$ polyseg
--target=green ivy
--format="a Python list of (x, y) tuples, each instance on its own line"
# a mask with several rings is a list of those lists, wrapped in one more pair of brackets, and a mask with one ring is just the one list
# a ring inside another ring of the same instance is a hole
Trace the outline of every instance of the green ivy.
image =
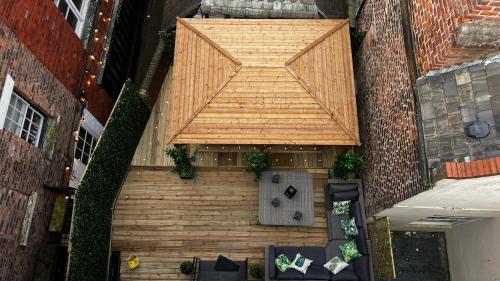
[(186, 145), (179, 145), (181, 146), (170, 147), (165, 150), (166, 155), (172, 158), (175, 164), (174, 172), (178, 174), (182, 178), (193, 178), (195, 173), (194, 166), (190, 163), (195, 160), (195, 157), (189, 157), (187, 152), (188, 146)]
[(113, 205), (128, 171), (136, 149), (148, 120), (150, 112), (140, 96), (137, 89), (129, 79), (126, 84), (107, 123), (104, 131), (94, 151), (78, 190), (76, 194), (73, 219), (73, 226), (71, 239), (72, 247), (70, 259), (69, 281), (101, 281), (106, 280), (108, 273), (108, 268)]
[(244, 170), (250, 173), (254, 173), (256, 178), (255, 177), (255, 181), (260, 182), (262, 179), (262, 172), (266, 170), (270, 167), (271, 167), (271, 161), (270, 161), (268, 153), (260, 152), (252, 151), (254, 152), (251, 152), (246, 155), (246, 159), (248, 167)]
[(345, 180), (351, 180), (360, 172), (366, 167), (366, 162), (361, 154), (349, 151), (340, 155), (337, 159), (334, 164), (329, 171), (330, 175)]
[(165, 50), (167, 56), (168, 64), (172, 64), (174, 56), (175, 46), (176, 31), (175, 27), (169, 30), (162, 30), (159, 32), (159, 36), (162, 41), (163, 41)]

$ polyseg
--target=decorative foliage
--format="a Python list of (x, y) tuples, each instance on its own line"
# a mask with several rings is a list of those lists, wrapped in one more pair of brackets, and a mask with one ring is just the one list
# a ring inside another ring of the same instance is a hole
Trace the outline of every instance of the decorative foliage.
[(329, 171), (330, 175), (347, 181), (353, 179), (357, 174), (363, 170), (366, 166), (365, 160), (361, 154), (349, 151), (339, 156), (332, 167), (331, 167)]
[(353, 55), (354, 55), (358, 52), (361, 47), (363, 41), (366, 35), (366, 32), (351, 31), (351, 50)]
[(159, 36), (162, 41), (163, 41), (165, 50), (167, 56), (168, 64), (172, 64), (174, 56), (175, 46), (176, 30), (174, 26), (172, 29), (168, 30), (162, 30), (159, 32)]
[(260, 152), (252, 151), (254, 152), (251, 152), (246, 155), (246, 159), (248, 167), (244, 170), (250, 173), (254, 173), (256, 177), (255, 180), (259, 183), (262, 179), (262, 172), (266, 170), (271, 166), (271, 162), (269, 158), (268, 153)]
[(254, 278), (258, 280), (263, 280), (264, 278), (264, 267), (260, 264), (255, 264), (250, 266), (250, 275)]
[(187, 152), (188, 146), (186, 145), (179, 145), (181, 146), (170, 147), (165, 150), (166, 155), (172, 158), (176, 166), (173, 171), (179, 175), (183, 179), (190, 179), (194, 177), (195, 171), (194, 166), (190, 163), (195, 160), (195, 157), (189, 157)]
[(131, 81), (127, 81), (108, 121), (103, 134), (98, 142), (76, 194), (73, 219), (72, 242), (72, 249), (70, 258), (69, 281), (101, 281), (107, 279), (109, 258), (112, 215), (112, 209), (116, 198), (129, 169), (130, 164), (149, 117), (149, 110), (140, 97), (136, 88)]
[(180, 267), (180, 271), (184, 274), (188, 275), (192, 273), (194, 269), (193, 263), (190, 261), (185, 261), (181, 263)]

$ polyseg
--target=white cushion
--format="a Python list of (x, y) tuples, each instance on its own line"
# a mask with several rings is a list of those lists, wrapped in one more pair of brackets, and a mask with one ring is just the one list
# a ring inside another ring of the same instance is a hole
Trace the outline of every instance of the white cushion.
[(313, 261), (304, 257), (299, 253), (298, 253), (290, 266), (290, 268), (293, 268), (305, 274), (308, 268)]
[(333, 258), (323, 265), (323, 266), (334, 274), (337, 274), (347, 267), (349, 266), (349, 264), (345, 262), (337, 256), (336, 256)]

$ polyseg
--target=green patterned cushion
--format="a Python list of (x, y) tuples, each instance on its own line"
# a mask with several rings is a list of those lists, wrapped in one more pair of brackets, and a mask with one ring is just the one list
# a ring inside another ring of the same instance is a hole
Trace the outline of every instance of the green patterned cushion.
[(304, 274), (306, 274), (308, 268), (313, 261), (304, 257), (299, 253), (298, 253), (290, 266), (290, 268), (293, 268), (303, 273)]
[(335, 257), (323, 265), (323, 266), (334, 274), (336, 274), (343, 270), (344, 269), (349, 266), (349, 264), (343, 261), (337, 256), (335, 256)]
[(279, 271), (284, 272), (290, 267), (291, 263), (291, 262), (286, 255), (282, 254), (275, 259), (275, 263)]
[(343, 244), (342, 244), (338, 246), (342, 253), (344, 261), (347, 262), (349, 262), (355, 258), (360, 257), (361, 255), (357, 249), (357, 247), (354, 241), (350, 241), (350, 242)]
[(349, 200), (345, 200), (347, 201), (334, 201), (333, 203), (332, 214), (335, 215), (341, 215), (348, 214), (349, 212), (349, 205), (351, 201)]
[(351, 236), (351, 237), (359, 235), (358, 234), (358, 230), (356, 224), (354, 216), (353, 218), (352, 218), (348, 220), (341, 220), (341, 226), (346, 236)]

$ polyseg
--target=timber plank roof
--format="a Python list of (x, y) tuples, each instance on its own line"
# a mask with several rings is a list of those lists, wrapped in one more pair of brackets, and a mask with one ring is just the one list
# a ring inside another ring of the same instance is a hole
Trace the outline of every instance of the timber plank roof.
[(177, 23), (177, 33), (173, 74), (172, 94), (170, 103), (171, 117), (167, 134), (168, 143), (203, 144), (277, 144), (354, 145), (359, 144), (359, 140), (348, 20), (292, 20), (178, 19)]

